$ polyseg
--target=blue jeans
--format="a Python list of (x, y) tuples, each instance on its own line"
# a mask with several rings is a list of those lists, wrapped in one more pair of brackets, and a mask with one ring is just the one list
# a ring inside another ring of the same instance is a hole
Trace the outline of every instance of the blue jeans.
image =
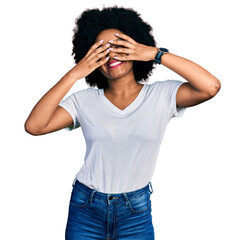
[[(154, 240), (154, 230), (152, 222), (151, 207), (151, 202), (150, 197), (153, 192), (151, 181), (144, 187), (135, 191), (117, 194), (110, 194), (99, 192), (94, 189), (92, 189), (75, 179), (72, 185), (73, 187), (70, 200), (68, 218), (65, 233), (65, 239), (68, 240), (115, 240), (119, 239), (122, 240)], [(149, 185), (152, 187), (150, 191)]]

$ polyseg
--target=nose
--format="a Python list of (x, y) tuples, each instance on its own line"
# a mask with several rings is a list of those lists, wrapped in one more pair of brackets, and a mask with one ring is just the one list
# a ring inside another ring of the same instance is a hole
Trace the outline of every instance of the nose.
[(110, 58), (110, 59), (114, 59), (114, 56), (118, 55), (116, 54), (113, 50), (109, 52), (108, 55)]

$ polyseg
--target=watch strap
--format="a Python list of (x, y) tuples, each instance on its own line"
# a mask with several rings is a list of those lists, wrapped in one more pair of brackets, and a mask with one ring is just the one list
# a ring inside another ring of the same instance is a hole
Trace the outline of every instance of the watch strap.
[(161, 64), (161, 59), (162, 55), (169, 52), (169, 50), (165, 48), (160, 48), (159, 47), (158, 52), (155, 58), (155, 62), (159, 64)]

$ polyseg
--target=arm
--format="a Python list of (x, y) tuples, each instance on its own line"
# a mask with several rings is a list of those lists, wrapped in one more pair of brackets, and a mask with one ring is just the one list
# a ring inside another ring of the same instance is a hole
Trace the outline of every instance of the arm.
[(58, 105), (63, 98), (71, 88), (77, 80), (85, 77), (97, 68), (106, 63), (109, 59), (105, 57), (109, 51), (108, 49), (109, 45), (98, 47), (103, 43), (100, 41), (91, 46), (84, 58), (80, 60), (78, 64), (65, 74), (58, 83), (57, 83), (39, 100), (31, 112), (27, 119), (25, 123), (25, 131), (33, 135), (40, 135), (56, 131), (68, 126), (70, 126), (73, 122), (71, 115), (64, 109)]
[[(220, 81), (206, 70), (197, 64), (189, 60), (171, 53), (167, 53), (162, 56), (161, 60), (161, 64), (167, 67), (186, 79), (189, 83), (184, 83), (179, 87), (176, 98), (177, 107), (181, 106), (186, 107), (194, 106), (210, 99), (216, 95), (220, 89), (221, 85)], [(157, 47), (148, 46), (138, 43), (134, 39), (124, 34), (115, 34), (119, 39), (112, 41), (114, 45), (120, 45), (125, 48), (116, 48), (114, 51), (117, 53), (126, 53), (128, 56), (114, 56), (114, 58), (122, 61), (133, 60), (142, 61), (146, 61), (155, 60), (155, 57), (158, 51)], [(120, 39), (126, 40), (122, 42)]]
[[(25, 130), (29, 133), (33, 135), (39, 135), (56, 130), (61, 129), (72, 124), (73, 121), (69, 113), (65, 111), (62, 107), (58, 106), (60, 102), (76, 81), (76, 79), (71, 76), (69, 72), (63, 76), (60, 81), (53, 86), (38, 102), (34, 107), (30, 114), (25, 123)], [(54, 120), (51, 121), (52, 115)]]
[(181, 106), (184, 107), (188, 107), (196, 105), (208, 100), (215, 96), (221, 88), (221, 84), (220, 81), (206, 70), (197, 64), (189, 60), (171, 53), (167, 53), (162, 56), (161, 60), (161, 64), (167, 67), (175, 72), (187, 80), (188, 82), (181, 85), (178, 90), (176, 98), (177, 107)]

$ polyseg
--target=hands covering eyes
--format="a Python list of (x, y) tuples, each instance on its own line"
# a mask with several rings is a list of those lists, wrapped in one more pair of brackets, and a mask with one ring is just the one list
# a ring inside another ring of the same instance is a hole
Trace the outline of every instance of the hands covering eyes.
[(126, 55), (123, 56), (119, 54), (118, 54), (113, 58), (115, 59), (123, 61), (131, 60), (142, 61), (147, 61), (154, 60), (158, 50), (158, 48), (150, 46), (147, 46), (143, 44), (138, 43), (135, 41), (130, 37), (124, 34), (114, 34), (119, 38), (116, 40), (110, 40), (109, 42), (113, 47), (114, 48), (110, 51), (114, 51), (116, 53), (123, 53), (127, 55), (125, 56)]

